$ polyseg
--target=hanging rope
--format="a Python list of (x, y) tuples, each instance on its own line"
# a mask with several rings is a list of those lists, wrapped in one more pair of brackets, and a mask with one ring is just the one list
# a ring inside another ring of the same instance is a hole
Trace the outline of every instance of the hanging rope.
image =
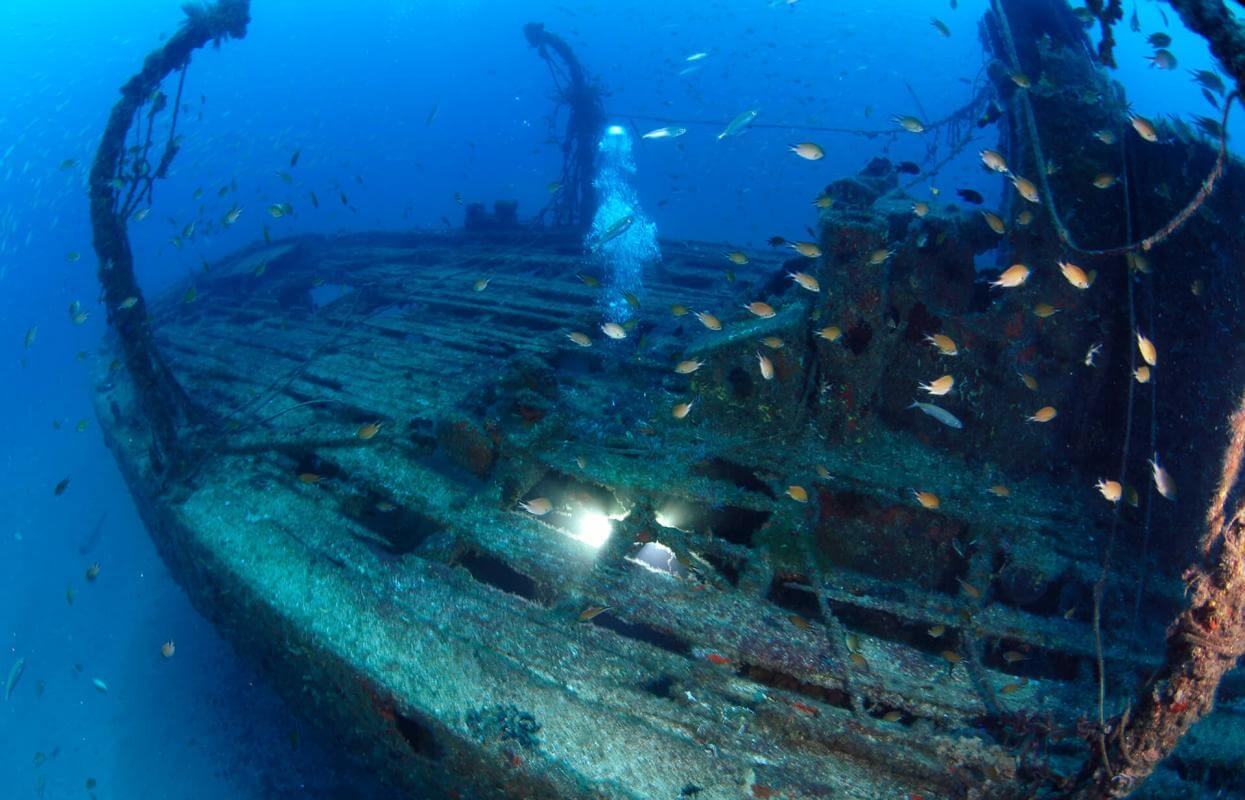
[[(1240, 99), (1236, 91), (1228, 96), (1222, 111), (1218, 158), (1215, 164), (1192, 200), (1170, 221), (1155, 233), (1141, 240), (1110, 248), (1094, 249), (1083, 247), (1075, 241), (1059, 214), (1048, 180), (1046, 162), (1044, 158), (1034, 112), (1028, 95), (1022, 91), (1016, 95), (1024, 117), (1024, 121), (1033, 149), (1042, 197), (1059, 238), (1069, 249), (1083, 255), (1096, 256), (1122, 255), (1140, 250), (1148, 251), (1168, 238), (1183, 226), (1213, 192), (1217, 181), (1222, 177), (1227, 161), (1227, 123), (1233, 102)], [(1013, 71), (1019, 71), (1020, 62), (1007, 18), (1001, 8), (999, 0), (992, 0), (992, 7), (998, 20)]]

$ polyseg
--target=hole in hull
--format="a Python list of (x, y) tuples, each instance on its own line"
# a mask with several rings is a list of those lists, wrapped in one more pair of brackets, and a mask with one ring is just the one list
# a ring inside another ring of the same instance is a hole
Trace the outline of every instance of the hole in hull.
[(546, 605), (546, 595), (536, 580), (515, 569), (497, 557), (476, 551), (468, 551), (455, 562), (466, 569), (475, 580), (492, 586), (502, 591), (542, 605)]

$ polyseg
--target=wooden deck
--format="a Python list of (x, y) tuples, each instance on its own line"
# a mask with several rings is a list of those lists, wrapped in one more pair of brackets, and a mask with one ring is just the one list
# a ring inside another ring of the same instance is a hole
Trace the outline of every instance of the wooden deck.
[[(160, 548), (202, 611), (266, 665), (289, 700), (337, 729), (354, 752), (409, 789), (483, 797), (634, 798), (845, 797), (962, 796), (965, 786), (1006, 797), (1016, 752), (981, 727), (985, 717), (1044, 715), (1067, 727), (1090, 708), (1093, 648), (1085, 613), (1010, 600), (989, 587), (1009, 562), (1037, 563), (1071, 588), (1093, 582), (1098, 523), (1045, 478), (1016, 481), (1007, 503), (987, 494), (968, 453), (948, 458), (907, 437), (879, 432), (864, 442), (819, 440), (801, 416), (812, 386), (801, 354), (816, 346), (806, 300), (789, 288), (782, 255), (760, 254), (735, 267), (711, 244), (663, 242), (663, 263), (647, 276), (628, 338), (615, 342), (600, 332), (599, 288), (576, 276), (606, 277), (573, 238), (519, 232), (485, 238), (426, 234), (309, 238), (252, 248), (197, 278), (193, 303), (181, 287), (152, 305), (157, 341), (198, 410), (195, 469), (174, 485), (157, 486), (123, 373), (102, 374), (97, 408)], [(826, 514), (847, 506), (872, 510), (843, 531), (873, 525), (874, 551), (839, 546)], [(890, 544), (938, 553), (927, 572), (899, 581)], [(613, 533), (600, 549), (585, 543), (579, 526), (591, 514), (610, 516)], [(1119, 671), (1146, 670), (1157, 655), (1130, 656), (1117, 641), (1106, 654)], [(913, 510), (913, 485), (936, 489), (947, 511)], [(675, 304), (721, 317), (720, 333), (669, 310)], [(780, 310), (771, 320), (752, 317), (740, 306), (764, 298)], [(668, 546), (666, 568), (643, 567), (641, 549)], [(692, 353), (707, 364), (692, 376), (675, 375), (671, 365)], [(758, 350), (775, 360), (777, 380), (756, 378)], [(517, 504), (546, 496), (555, 510), (537, 518)], [(785, 494), (791, 483), (807, 487), (812, 502), (797, 503)], [(1067, 739), (1051, 746), (1071, 763), (1081, 751)], [(687, 419), (672, 419), (671, 406), (694, 399)], [(768, 350), (757, 341), (767, 334), (784, 338), (782, 350)], [(592, 337), (587, 349), (566, 339), (573, 330)], [(372, 439), (357, 436), (371, 422), (381, 426)], [(610, 610), (580, 622), (591, 605)]]

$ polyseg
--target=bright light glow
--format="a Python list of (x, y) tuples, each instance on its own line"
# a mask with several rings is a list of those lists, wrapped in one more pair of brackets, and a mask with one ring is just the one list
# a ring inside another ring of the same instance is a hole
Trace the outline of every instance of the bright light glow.
[(659, 526), (669, 528), (677, 528), (673, 515), (659, 509), (655, 513), (655, 520)]
[(608, 516), (598, 511), (582, 511), (577, 519), (575, 538), (595, 548), (599, 548), (603, 546), (612, 534), (612, 524)]
[(624, 128), (619, 125), (610, 125), (607, 129), (607, 133), (610, 135), (620, 135), (624, 133)]
[(662, 573), (676, 577), (686, 577), (688, 571), (679, 561), (674, 551), (658, 541), (654, 541), (645, 544), (634, 556), (627, 557), (628, 560), (650, 571)]

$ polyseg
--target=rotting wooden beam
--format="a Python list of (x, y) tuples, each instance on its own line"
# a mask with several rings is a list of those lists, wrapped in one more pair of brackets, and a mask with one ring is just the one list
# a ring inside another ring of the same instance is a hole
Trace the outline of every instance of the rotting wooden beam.
[[(147, 305), (135, 278), (132, 252), (127, 229), (130, 204), (150, 195), (153, 180), (163, 178), (179, 147), (171, 134), (157, 166), (153, 167), (146, 159), (151, 140), (149, 127), (147, 144), (126, 174), (127, 136), (142, 110), (150, 100), (149, 126), (159, 109), (155, 98), (163, 81), (174, 72), (186, 69), (194, 51), (211, 42), (244, 37), (249, 23), (250, 0), (219, 0), (210, 6), (186, 5), (187, 19), (163, 45), (149, 54), (140, 70), (121, 87), (121, 97), (111, 111), (90, 173), (89, 188), (93, 243), (99, 262), (98, 273), (109, 323), (118, 337), (124, 364), (133, 376), (141, 410), (151, 421), (153, 436), (151, 467), (157, 472), (176, 471), (182, 462), (178, 428), (191, 415), (191, 404), (157, 349), (148, 320)], [(180, 93), (173, 106), (173, 126), (176, 122)]]
[(1092, 751), (1076, 780), (1074, 797), (1083, 800), (1123, 797), (1132, 793), (1176, 747), (1191, 726), (1213, 710), (1216, 691), (1224, 676), (1234, 668), (1245, 651), (1245, 501), (1242, 497), (1242, 462), (1245, 457), (1245, 393), (1230, 421), (1231, 438), (1225, 451), (1219, 484), (1210, 504), (1197, 558), (1184, 573), (1188, 604), (1168, 628), (1165, 663), (1142, 690), (1134, 705), (1091, 742)]

